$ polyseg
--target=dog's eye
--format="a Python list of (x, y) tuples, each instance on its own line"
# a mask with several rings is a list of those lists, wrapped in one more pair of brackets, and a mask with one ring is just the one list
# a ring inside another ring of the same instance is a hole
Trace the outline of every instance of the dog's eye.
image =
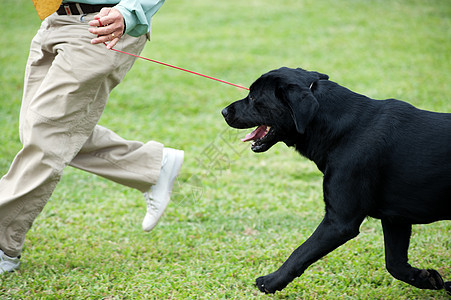
[(248, 97), (251, 102), (254, 102), (255, 100), (255, 98), (253, 96), (249, 95)]

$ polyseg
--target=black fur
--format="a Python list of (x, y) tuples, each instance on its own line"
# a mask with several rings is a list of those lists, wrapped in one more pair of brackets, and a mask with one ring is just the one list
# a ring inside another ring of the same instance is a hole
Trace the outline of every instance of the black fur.
[[(418, 109), (407, 103), (395, 99), (375, 100), (353, 92), (329, 80), (327, 75), (300, 69), (281, 68), (264, 74), (252, 84), (249, 95), (223, 109), (222, 113), (227, 123), (233, 128), (247, 128), (263, 125), (272, 126), (267, 135), (255, 141), (251, 148), (254, 152), (264, 152), (280, 140), (290, 146), (294, 146), (299, 153), (313, 161), (324, 175), (323, 190), (326, 212), (324, 218), (311, 237), (295, 250), (282, 266), (275, 272), (257, 279), (255, 284), (262, 292), (273, 293), (284, 288), (295, 278), (301, 275), (312, 263), (359, 234), (359, 228), (363, 220), (369, 216), (381, 220), (383, 227), (387, 269), (394, 277), (418, 288), (439, 290), (444, 288), (450, 291), (450, 282), (445, 283), (437, 271), (413, 268), (408, 262), (408, 249), (412, 224), (421, 224), (451, 219), (451, 114), (431, 112)], [(449, 239), (449, 233), (445, 233), (444, 239)]]

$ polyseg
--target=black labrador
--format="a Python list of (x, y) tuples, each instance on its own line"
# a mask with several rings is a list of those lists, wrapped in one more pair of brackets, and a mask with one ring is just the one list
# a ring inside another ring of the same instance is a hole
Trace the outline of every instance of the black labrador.
[[(284, 67), (264, 74), (251, 85), (249, 95), (223, 109), (222, 113), (229, 126), (242, 129), (258, 126), (243, 141), (253, 141), (251, 148), (254, 152), (264, 152), (279, 141), (294, 147), (302, 155), (313, 161), (324, 175), (323, 190), (326, 212), (323, 220), (311, 236), (293, 252), (278, 270), (268, 275), (257, 278), (256, 285), (262, 292), (273, 293), (284, 288), (294, 279), (302, 274), (311, 264), (359, 234), (359, 227), (367, 216), (381, 220), (384, 236), (386, 268), (395, 278), (422, 289), (451, 290), (451, 282), (444, 282), (437, 270), (413, 268), (408, 262), (408, 250), (412, 224), (422, 224), (451, 219), (451, 114), (431, 112), (418, 109), (407, 103), (395, 99), (374, 100), (354, 92), (330, 80), (326, 74)], [(444, 233), (444, 239), (450, 239), (449, 233)]]

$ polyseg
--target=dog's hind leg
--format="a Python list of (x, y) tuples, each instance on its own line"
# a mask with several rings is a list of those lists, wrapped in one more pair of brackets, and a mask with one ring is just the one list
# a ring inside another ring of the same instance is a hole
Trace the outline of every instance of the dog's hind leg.
[(418, 269), (411, 266), (408, 262), (408, 251), (411, 233), (412, 224), (409, 224), (382, 219), (382, 224), (384, 235), (385, 252), (386, 268), (391, 275), (397, 279), (422, 289), (428, 289), (439, 290), (444, 288), (445, 284), (441, 276), (436, 270), (428, 269)]
[(336, 216), (332, 217), (327, 212), (326, 215), (321, 223), (310, 237), (300, 246), (294, 251), (278, 270), (268, 275), (257, 278), (256, 283), (259, 290), (265, 293), (273, 293), (284, 288), (295, 278), (301, 275), (311, 264), (351, 239), (358, 235), (360, 225), (365, 216), (346, 219), (340, 218)]

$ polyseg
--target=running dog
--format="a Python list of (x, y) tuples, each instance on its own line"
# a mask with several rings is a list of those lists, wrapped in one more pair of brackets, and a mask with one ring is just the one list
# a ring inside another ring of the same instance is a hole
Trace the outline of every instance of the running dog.
[(412, 224), (422, 224), (451, 219), (451, 114), (420, 110), (405, 102), (393, 99), (375, 100), (354, 92), (330, 80), (327, 75), (302, 69), (292, 69), (284, 67), (264, 74), (251, 85), (248, 97), (231, 104), (221, 111), (229, 126), (240, 129), (258, 127), (242, 141), (253, 141), (251, 148), (254, 152), (265, 152), (278, 142), (294, 147), (299, 153), (314, 162), (324, 175), (323, 190), (326, 213), (324, 218), (312, 235), (294, 251), (278, 270), (268, 275), (257, 278), (256, 285), (263, 293), (273, 293), (284, 288), (317, 260), (358, 235), (361, 223), (367, 216), (381, 220), (384, 236), (386, 268), (393, 277), (419, 288), (451, 291), (451, 282), (445, 282), (436, 270), (414, 268), (408, 262), (408, 250)]

